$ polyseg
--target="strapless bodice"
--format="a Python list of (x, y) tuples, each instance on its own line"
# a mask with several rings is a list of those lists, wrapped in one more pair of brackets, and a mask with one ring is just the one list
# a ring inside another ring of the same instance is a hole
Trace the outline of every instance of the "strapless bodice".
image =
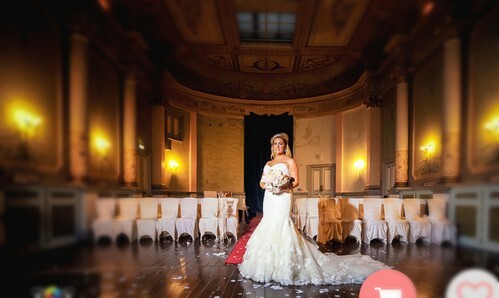
[(286, 164), (284, 163), (278, 163), (271, 166), (269, 165), (265, 165), (264, 170), (264, 172), (267, 172), (271, 169), (277, 169), (282, 171), (284, 175), (289, 175), (289, 170)]

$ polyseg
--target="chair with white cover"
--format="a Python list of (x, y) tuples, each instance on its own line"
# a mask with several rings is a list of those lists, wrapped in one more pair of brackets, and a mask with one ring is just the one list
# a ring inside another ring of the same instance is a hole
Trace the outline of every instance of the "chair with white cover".
[(210, 198), (206, 197), (201, 199), (200, 198), (201, 204), (201, 216), (199, 220), (199, 229), (201, 238), (207, 233), (212, 233), (218, 241), (218, 210), (219, 198)]
[(96, 204), (97, 218), (92, 222), (92, 226), (93, 234), (94, 241), (98, 241), (102, 237), (109, 237), (114, 242), (114, 236), (113, 227), (114, 219), (116, 215), (116, 198), (97, 198)]
[(241, 221), (244, 225), (246, 223), (246, 219), (249, 214), (248, 210), (249, 208), (246, 204), (246, 196), (247, 195), (243, 194), (238, 197), (238, 212), (241, 211), (241, 217), (242, 215)]
[(177, 242), (181, 236), (185, 233), (191, 236), (193, 241), (198, 237), (198, 200), (195, 198), (181, 198), (180, 201), (180, 211), (181, 213), (179, 218), (177, 218), (176, 222)]
[(119, 212), (118, 217), (114, 220), (113, 227), (114, 238), (116, 239), (120, 234), (126, 235), (130, 241), (137, 239), (137, 231), (136, 222), (138, 210), (138, 198), (119, 198), (118, 200)]
[(318, 235), (319, 223), (319, 198), (307, 198), (306, 201), (306, 207), (307, 211), (305, 231), (308, 237), (313, 238), (317, 236)]
[(363, 230), (363, 243), (370, 243), (373, 239), (378, 239), (386, 243), (388, 234), (388, 227), (386, 221), (381, 218), (382, 210), (383, 199), (373, 198), (365, 198), (362, 203), (364, 212), (362, 231)]
[(355, 198), (340, 198), (341, 212), (343, 243), (347, 237), (351, 236), (355, 238), (357, 242), (362, 241), (362, 220), (358, 218), (360, 218), (360, 205), (363, 199)]
[(404, 199), (403, 203), (405, 218), (409, 223), (410, 228), (409, 231), (409, 243), (415, 243), (418, 239), (422, 238), (422, 240), (426, 242), (430, 242), (431, 238), (431, 222), (427, 217), (423, 217), (421, 212), (421, 208), (423, 205), (423, 201), (420, 199)]
[(448, 242), (452, 244), (456, 244), (457, 230), (455, 224), (448, 219), (446, 215), (447, 195), (445, 194), (434, 194), (432, 199), (428, 200), (429, 213), (429, 217), (431, 224), (431, 242), (435, 243), (440, 244), (444, 242)]
[(156, 240), (156, 224), (158, 216), (158, 198), (141, 198), (139, 202), (140, 212), (140, 218), (137, 218), (136, 222), (137, 226), (137, 239), (140, 240), (144, 236), (149, 236), (153, 241)]
[(297, 222), (295, 223), (298, 229), (302, 231), (304, 231), (305, 226), (306, 224), (307, 208), (306, 203), (307, 199), (305, 198), (297, 198), (296, 201), (296, 209), (297, 213), (296, 220)]
[(160, 198), (159, 201), (161, 213), (161, 218), (158, 218), (156, 222), (156, 226), (158, 241), (162, 233), (165, 232), (175, 240), (176, 238), (176, 221), (178, 217), (179, 204), (179, 200), (176, 198)]
[(239, 199), (237, 198), (231, 198), (228, 197), (224, 199), (224, 214), (226, 214), (225, 225), (225, 232), (223, 236), (227, 236), (225, 235), (230, 234), (235, 237), (235, 238), (237, 242), (238, 236), (237, 234), (238, 230), (239, 223), (238, 210), (238, 203)]
[(383, 202), (385, 220), (388, 226), (388, 236), (387, 234), (388, 243), (392, 243), (393, 240), (398, 237), (401, 242), (407, 242), (409, 234), (409, 225), (408, 221), (402, 218), (402, 207), (403, 203), (402, 199), (394, 198), (386, 198)]
[(327, 198), (321, 200), (319, 204), (320, 220), (319, 230), (317, 238), (317, 242), (324, 243), (334, 240), (339, 242), (343, 242), (341, 216), (340, 212), (341, 207), (339, 203), (336, 198)]

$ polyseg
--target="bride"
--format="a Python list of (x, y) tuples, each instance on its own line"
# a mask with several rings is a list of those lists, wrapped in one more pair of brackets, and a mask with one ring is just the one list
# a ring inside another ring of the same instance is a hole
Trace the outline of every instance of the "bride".
[[(307, 241), (296, 229), (290, 217), (291, 195), (291, 190), (299, 185), (299, 178), (297, 166), (291, 155), (291, 151), (288, 144), (288, 135), (284, 133), (279, 133), (271, 137), (271, 160), (265, 165), (260, 185), (265, 191), (263, 206), (263, 217), (248, 241), (242, 263), (238, 266), (242, 276), (258, 282), (277, 282), (283, 285), (326, 284), (336, 285), (340, 284), (361, 283), (366, 279), (368, 275), (378, 270), (390, 268), (383, 263), (373, 260), (370, 256), (357, 254), (340, 256), (333, 253), (322, 254), (314, 244)], [(273, 185), (269, 185), (268, 176), (278, 170), (285, 176), (290, 177), (288, 183), (277, 188)]]

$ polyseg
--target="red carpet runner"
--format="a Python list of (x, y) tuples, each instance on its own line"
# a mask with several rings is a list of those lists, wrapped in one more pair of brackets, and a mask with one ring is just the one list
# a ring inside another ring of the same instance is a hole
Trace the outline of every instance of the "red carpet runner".
[(240, 237), (238, 241), (234, 246), (231, 252), (227, 258), (224, 264), (234, 264), (236, 265), (241, 263), (246, 249), (246, 244), (250, 238), (254, 230), (258, 225), (262, 217), (256, 216), (258, 217), (254, 217), (248, 225), (244, 234)]

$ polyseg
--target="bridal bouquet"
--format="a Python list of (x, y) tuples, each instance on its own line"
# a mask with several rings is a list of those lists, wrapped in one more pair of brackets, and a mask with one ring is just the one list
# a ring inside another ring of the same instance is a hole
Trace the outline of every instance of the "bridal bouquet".
[(289, 176), (289, 175), (284, 174), (281, 170), (271, 169), (265, 173), (264, 174), (262, 178), (262, 180), (265, 186), (265, 188), (275, 194), (282, 192), (281, 189), (282, 186), (292, 183), (294, 180), (294, 178)]

